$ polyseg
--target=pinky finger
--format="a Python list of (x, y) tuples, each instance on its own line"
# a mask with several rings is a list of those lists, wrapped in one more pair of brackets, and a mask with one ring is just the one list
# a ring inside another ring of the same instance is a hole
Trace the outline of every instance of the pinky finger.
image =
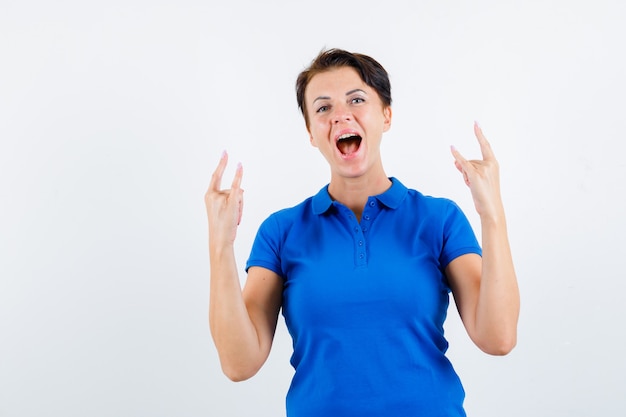
[(455, 159), (454, 164), (455, 166), (459, 172), (463, 173), (463, 170), (461, 164), (456, 160)]
[(450, 148), (451, 148), (451, 152), (453, 156), (455, 159), (455, 164), (458, 169), (459, 165), (461, 170), (467, 168), (468, 161), (466, 160), (456, 148), (453, 144)]
[(243, 174), (243, 168), (241, 163), (238, 163), (236, 169), (231, 188), (234, 189), (239, 189), (241, 185)]

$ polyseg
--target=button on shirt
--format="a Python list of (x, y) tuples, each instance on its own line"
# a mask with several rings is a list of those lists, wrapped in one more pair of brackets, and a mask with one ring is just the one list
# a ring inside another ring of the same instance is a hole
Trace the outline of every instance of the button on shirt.
[(448, 344), (444, 336), (443, 326), (449, 303), (449, 289), (444, 273), (446, 266), (456, 257), (471, 253), (481, 255), (481, 249), (466, 217), (455, 203), (447, 199), (426, 196), (405, 186), (395, 178), (391, 178), (392, 185), (385, 193), (368, 198), (359, 223), (348, 207), (331, 199), (327, 186), (297, 206), (276, 212), (263, 222), (258, 232), (246, 267), (259, 266), (275, 271), (284, 281), (282, 311), (293, 342), (292, 364), (295, 372), (287, 397), (287, 416), (292, 417), (401, 415), (406, 416), (464, 416), (463, 405), (464, 393), (460, 380), (445, 355)]

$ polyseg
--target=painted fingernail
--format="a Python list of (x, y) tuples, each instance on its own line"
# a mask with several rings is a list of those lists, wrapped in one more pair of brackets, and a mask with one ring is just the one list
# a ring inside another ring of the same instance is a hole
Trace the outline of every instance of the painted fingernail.
[(242, 163), (240, 162), (237, 163), (237, 168), (235, 169), (239, 170), (242, 170)]
[(227, 151), (225, 150), (223, 150), (221, 154), (221, 159), (225, 158), (227, 154)]
[(475, 120), (474, 122), (477, 127), (480, 128), (481, 128), (480, 123), (479, 122)]

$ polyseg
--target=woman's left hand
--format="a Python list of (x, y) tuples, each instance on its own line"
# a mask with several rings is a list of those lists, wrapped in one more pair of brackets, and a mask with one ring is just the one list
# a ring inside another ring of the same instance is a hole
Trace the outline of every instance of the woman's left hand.
[(484, 135), (479, 125), (475, 121), (474, 126), (474, 132), (479, 143), (482, 155), (482, 160), (468, 160), (463, 157), (457, 149), (453, 146), (450, 148), (455, 159), (455, 166), (463, 175), (465, 183), (469, 186), (477, 212), (481, 217), (486, 216), (497, 216), (503, 211), (500, 191), (499, 170), (499, 166), (491, 147)]

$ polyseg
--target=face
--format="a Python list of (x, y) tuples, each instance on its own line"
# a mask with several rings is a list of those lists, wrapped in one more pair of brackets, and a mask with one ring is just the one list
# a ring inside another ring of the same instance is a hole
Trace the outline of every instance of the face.
[(356, 70), (350, 67), (341, 67), (315, 75), (310, 81), (305, 92), (306, 106), (309, 118), (309, 132), (311, 144), (319, 149), (330, 164), (332, 174), (347, 177), (357, 177), (366, 175), (382, 165), (380, 159), (380, 143), (383, 135), (391, 126), (391, 107), (384, 107), (376, 91), (363, 82)]

